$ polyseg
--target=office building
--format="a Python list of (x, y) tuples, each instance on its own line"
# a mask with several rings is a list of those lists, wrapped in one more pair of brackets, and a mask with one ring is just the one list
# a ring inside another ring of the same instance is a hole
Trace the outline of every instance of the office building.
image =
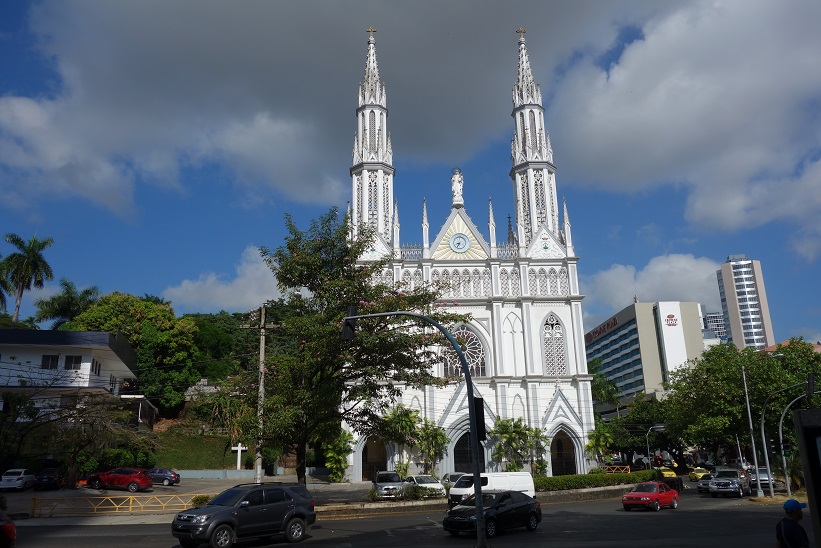
[(760, 261), (748, 259), (745, 255), (730, 255), (716, 272), (726, 332), (728, 342), (735, 344), (740, 349), (751, 347), (758, 349), (775, 344), (774, 336)]

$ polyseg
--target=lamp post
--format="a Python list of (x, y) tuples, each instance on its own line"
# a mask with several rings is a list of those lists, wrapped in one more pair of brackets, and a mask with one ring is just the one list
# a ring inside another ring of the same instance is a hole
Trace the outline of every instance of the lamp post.
[(356, 308), (350, 307), (347, 315), (344, 319), (343, 339), (353, 338), (353, 322), (348, 321), (364, 318), (388, 317), (393, 316), (411, 316), (422, 320), (434, 326), (446, 337), (453, 347), (459, 359), (465, 379), (467, 391), (470, 432), (470, 438), (476, 511), (475, 510), (477, 541), (477, 548), (487, 548), (481, 481), (481, 472), (479, 462), (478, 426), (474, 401), (473, 386), (468, 364), (460, 346), (450, 332), (444, 327), (433, 319), (418, 313), (403, 311), (356, 315)]
[[(788, 387), (777, 390), (768, 395), (762, 407), (762, 411), (760, 425), (760, 431), (762, 447), (765, 459), (765, 462), (768, 478), (772, 479), (772, 474), (767, 447), (766, 435), (764, 426), (766, 407), (772, 396), (779, 393), (801, 385), (806, 383), (798, 383)], [(774, 488), (772, 482), (770, 481), (769, 490), (770, 496), (774, 497)], [(784, 358), (783, 354), (770, 354), (769, 357), (776, 358)], [(761, 491), (760, 486), (758, 487), (757, 494)], [(756, 477), (759, 476), (757, 468), (756, 470)]]
[(648, 470), (650, 467), (650, 460), (649, 437), (649, 433), (652, 431), (664, 431), (666, 426), (659, 424), (650, 427), (647, 432), (646, 435), (647, 459), (648, 459), (647, 468)]
[(744, 390), (749, 424), (749, 431), (754, 464), (757, 477), (757, 484), (756, 497), (763, 497), (764, 494), (758, 479), (758, 463), (754, 437), (754, 430), (750, 406), (750, 402), (746, 378), (746, 368), (742, 362), (742, 373)]

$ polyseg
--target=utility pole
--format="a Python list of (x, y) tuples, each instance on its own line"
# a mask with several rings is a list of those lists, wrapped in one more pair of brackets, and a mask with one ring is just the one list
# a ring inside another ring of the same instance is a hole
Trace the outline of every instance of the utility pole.
[[(259, 309), (251, 311), (251, 324), (241, 325), (242, 328), (255, 329), (259, 329), (260, 333), (259, 354), (258, 379), (257, 426), (257, 433), (255, 443), (255, 465), (254, 482), (262, 482), (263, 476), (262, 459), (263, 433), (263, 414), (265, 391), (264, 385), (265, 375), (265, 345), (266, 329), (273, 329), (277, 324), (265, 324), (265, 307), (263, 304)], [(252, 325), (259, 315), (259, 325)]]

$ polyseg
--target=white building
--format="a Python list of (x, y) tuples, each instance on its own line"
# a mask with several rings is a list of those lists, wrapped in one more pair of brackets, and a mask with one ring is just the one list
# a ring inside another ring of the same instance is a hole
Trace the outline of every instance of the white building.
[(716, 272), (725, 326), (728, 342), (735, 344), (740, 349), (751, 347), (760, 349), (776, 344), (771, 320), (765, 286), (760, 261), (748, 259), (745, 255), (730, 255)]
[[(469, 324), (457, 326), (452, 332), (467, 339), (465, 352), (474, 379), (474, 395), (484, 398), (486, 428), (492, 428), (497, 418), (523, 418), (528, 426), (541, 428), (551, 439), (548, 474), (557, 475), (587, 472), (589, 462), (584, 450), (594, 423), (591, 393), (591, 376), (587, 374), (576, 257), (566, 205), (560, 215), (551, 142), (545, 130), (541, 93), (532, 74), (522, 30), (518, 44), (518, 76), (513, 87), (513, 115), (515, 122), (511, 152), (516, 224), (506, 229), (503, 242), (498, 242), (492, 203), (477, 215), (487, 216), (489, 240), (484, 237), (465, 208), (464, 194), (470, 194), (470, 173), (443, 173), (443, 187), (451, 179), (451, 195), (433, 197), (452, 201), (451, 212), (439, 229), (432, 235), (424, 201), (421, 223), (422, 246), (406, 246), (400, 242), (398, 205), (393, 198), (394, 172), (384, 84), (380, 81), (373, 33), (368, 40), (364, 82), (360, 85), (355, 139), (353, 148), (351, 217), (354, 225), (367, 224), (376, 227), (377, 237), (367, 261), (393, 253), (394, 261), (382, 274), (382, 281), (413, 285), (438, 281), (447, 288), (446, 303), (457, 302), (456, 312), (473, 315)], [(464, 382), (444, 388), (406, 389), (400, 401), (444, 429), (451, 441), (438, 471), (471, 471), (467, 388)], [(398, 462), (396, 448), (374, 439), (358, 438), (347, 475), (353, 481), (367, 481), (376, 469), (393, 469)], [(459, 367), (455, 359), (436, 365), (435, 374), (442, 376), (458, 375)], [(500, 463), (492, 462), (490, 445), (486, 443), (481, 456), (488, 471), (500, 470)]]

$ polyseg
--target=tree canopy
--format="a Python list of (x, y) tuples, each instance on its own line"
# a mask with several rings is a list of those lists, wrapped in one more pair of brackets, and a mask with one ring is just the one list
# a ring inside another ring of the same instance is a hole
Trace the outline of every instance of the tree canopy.
[(45, 281), (53, 279), (53, 271), (43, 255), (43, 251), (54, 244), (53, 238), (49, 237), (41, 240), (34, 236), (27, 242), (15, 233), (9, 233), (3, 238), (6, 242), (11, 244), (18, 250), (6, 257), (0, 265), (0, 272), (6, 281), (5, 287), (11, 286), (15, 293), (15, 309), (13, 315), (13, 322), (18, 321), (23, 292), (31, 290), (32, 286), (39, 289), (43, 288)]
[(34, 304), (37, 309), (35, 316), (35, 321), (40, 322), (50, 320), (54, 320), (50, 328), (56, 330), (86, 310), (99, 299), (100, 293), (96, 285), (78, 291), (75, 284), (64, 277), (60, 281), (61, 292), (48, 298), (34, 300)]

